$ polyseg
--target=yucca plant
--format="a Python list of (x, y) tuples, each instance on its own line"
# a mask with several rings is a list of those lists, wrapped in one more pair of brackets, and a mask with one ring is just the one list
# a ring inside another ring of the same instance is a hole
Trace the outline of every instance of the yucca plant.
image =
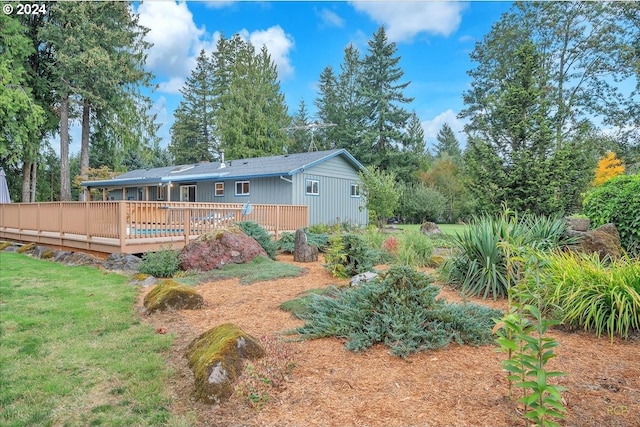
[[(507, 273), (507, 264), (504, 248), (505, 243), (542, 250), (547, 250), (572, 242), (563, 237), (567, 225), (562, 219), (533, 216), (526, 216), (519, 218), (517, 214), (506, 209), (496, 218), (487, 216), (476, 218), (470, 227), (455, 236), (453, 242), (456, 254), (443, 265), (442, 270), (445, 280), (462, 288), (463, 292), (485, 298), (491, 295), (494, 299), (507, 297), (508, 289), (515, 283)], [(514, 265), (515, 270), (511, 277), (517, 277), (517, 265)]]
[(599, 337), (605, 332), (612, 340), (615, 335), (627, 338), (630, 330), (640, 331), (640, 262), (626, 258), (607, 262), (600, 260), (598, 254), (587, 254), (575, 252), (555, 252), (546, 256), (549, 262), (542, 276), (545, 307), (545, 311), (563, 323), (594, 331)]

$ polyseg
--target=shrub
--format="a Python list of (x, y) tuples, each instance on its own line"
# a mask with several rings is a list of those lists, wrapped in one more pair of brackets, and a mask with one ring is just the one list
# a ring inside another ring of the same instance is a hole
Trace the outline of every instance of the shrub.
[(180, 262), (177, 252), (169, 248), (165, 249), (162, 249), (156, 252), (146, 252), (142, 257), (142, 261), (140, 265), (140, 272), (151, 275), (155, 277), (168, 278), (172, 277), (179, 269)]
[(593, 226), (597, 227), (607, 223), (614, 223), (620, 235), (622, 246), (633, 255), (640, 255), (640, 174), (619, 176), (609, 180), (589, 193), (585, 198), (583, 204), (583, 213), (589, 217)]
[(339, 289), (335, 287), (326, 295), (311, 295), (308, 302), (308, 309), (299, 313), (306, 323), (293, 331), (303, 338), (314, 338), (334, 336), (347, 338), (346, 348), (353, 351), (363, 350), (379, 342), (389, 346), (393, 354), (403, 357), (420, 350), (441, 348), (451, 341), (476, 345), (491, 342), (492, 318), (502, 314), (498, 311), (482, 306), (470, 304), (453, 304), (435, 299), (440, 289), (432, 285), (433, 278), (408, 267), (394, 265), (376, 279), (360, 286)]
[[(606, 332), (612, 339), (615, 334), (627, 339), (630, 330), (640, 331), (640, 262), (626, 258), (609, 262), (601, 261), (597, 254), (587, 254), (575, 252), (556, 252), (546, 255), (547, 265), (541, 276), (543, 293), (542, 298), (544, 305), (542, 309), (549, 315), (563, 323), (595, 331), (598, 336)], [(528, 286), (534, 286), (529, 277)]]
[(453, 242), (456, 254), (444, 263), (441, 270), (445, 279), (454, 285), (461, 287), (464, 292), (486, 298), (491, 294), (495, 300), (498, 297), (506, 297), (508, 290), (514, 282), (513, 277), (509, 278), (507, 272), (507, 262), (503, 244), (515, 242), (516, 246), (536, 248), (540, 250), (547, 250), (571, 243), (571, 239), (563, 237), (567, 226), (563, 219), (538, 216), (526, 216), (520, 220), (515, 214), (505, 212), (496, 218), (486, 216), (475, 219), (471, 226), (455, 236)]
[(435, 221), (441, 219), (444, 215), (447, 202), (446, 198), (434, 188), (421, 184), (404, 184), (400, 191), (401, 196), (396, 213), (409, 223), (421, 223), (425, 221)]
[(376, 251), (367, 244), (363, 237), (357, 234), (344, 234), (329, 238), (329, 247), (325, 256), (326, 266), (333, 275), (337, 277), (350, 277), (367, 271), (371, 271), (373, 267), (380, 259), (380, 252)]
[(277, 253), (277, 245), (272, 238), (271, 234), (269, 233), (263, 228), (258, 224), (252, 221), (248, 221), (244, 222), (238, 222), (237, 224), (242, 230), (246, 234), (254, 239), (260, 244), (267, 254), (271, 259), (275, 260)]

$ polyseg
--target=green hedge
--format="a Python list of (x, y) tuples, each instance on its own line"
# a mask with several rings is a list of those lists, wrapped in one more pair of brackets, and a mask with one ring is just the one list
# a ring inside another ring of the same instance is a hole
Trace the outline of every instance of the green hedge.
[(620, 235), (623, 247), (631, 254), (640, 255), (640, 174), (634, 175), (624, 175), (613, 178), (596, 188), (587, 195), (583, 203), (583, 213), (589, 217), (593, 226), (597, 227), (607, 223), (615, 224)]

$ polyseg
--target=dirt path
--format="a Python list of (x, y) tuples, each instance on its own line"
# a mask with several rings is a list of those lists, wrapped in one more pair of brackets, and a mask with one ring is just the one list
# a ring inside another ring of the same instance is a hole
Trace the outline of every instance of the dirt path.
[[(193, 381), (182, 354), (190, 341), (200, 333), (222, 323), (232, 322), (259, 339), (276, 343), (283, 331), (301, 325), (299, 320), (278, 308), (281, 303), (297, 297), (305, 290), (347, 283), (334, 278), (318, 263), (298, 264), (308, 270), (300, 277), (240, 286), (236, 278), (197, 286), (207, 304), (204, 310), (154, 314), (145, 319), (156, 328), (164, 327), (176, 336), (170, 361), (176, 372), (171, 386), (174, 399), (173, 412), (195, 414), (194, 424), (212, 426), (390, 426), (524, 426), (522, 419), (507, 398), (507, 384), (500, 366), (503, 356), (495, 351), (495, 346), (476, 347), (450, 345), (447, 349), (416, 354), (405, 360), (391, 355), (387, 348), (379, 345), (359, 354), (345, 350), (343, 341), (338, 339), (321, 339), (303, 342), (278, 342), (274, 348), (273, 364), (291, 359), (296, 366), (279, 385), (261, 409), (256, 409), (240, 396), (220, 405), (208, 406), (193, 401), (190, 397)], [(568, 408), (566, 426), (640, 426), (640, 339), (610, 341), (582, 332), (553, 331), (552, 335), (560, 342), (557, 358), (552, 361), (550, 368), (567, 372), (568, 376), (558, 381), (570, 390), (563, 394)], [(440, 295), (452, 300), (461, 298), (454, 290), (444, 288)], [(279, 260), (295, 264), (290, 256), (281, 256)], [(489, 302), (494, 307), (504, 306), (501, 302)]]

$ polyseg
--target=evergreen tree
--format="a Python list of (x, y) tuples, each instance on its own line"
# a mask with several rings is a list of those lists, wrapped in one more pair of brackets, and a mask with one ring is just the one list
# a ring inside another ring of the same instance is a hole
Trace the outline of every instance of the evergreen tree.
[(345, 123), (338, 94), (338, 83), (332, 67), (328, 66), (323, 69), (320, 75), (318, 87), (319, 89), (319, 97), (313, 102), (318, 110), (317, 115), (321, 123), (331, 123), (337, 125), (319, 130), (314, 136), (314, 141), (324, 147), (328, 149), (334, 148), (339, 145), (339, 141), (340, 129), (344, 127)]
[(437, 141), (435, 148), (435, 157), (442, 158), (445, 154), (456, 161), (462, 158), (462, 154), (459, 143), (451, 127), (445, 122), (436, 137)]
[(201, 50), (196, 60), (196, 66), (180, 90), (182, 98), (174, 114), (175, 120), (171, 128), (171, 141), (168, 147), (169, 151), (177, 164), (196, 163), (200, 161), (212, 161), (219, 148), (215, 131), (215, 103), (214, 99), (213, 74), (211, 63), (204, 50)]
[[(285, 130), (290, 122), (283, 94), (281, 92), (276, 67), (264, 46), (257, 52), (251, 44), (243, 41), (237, 36), (230, 40), (227, 46), (224, 46), (215, 64), (224, 68), (217, 70), (215, 86), (219, 89), (218, 107), (216, 111), (216, 131), (220, 141), (220, 147), (231, 158), (259, 157), (268, 154), (283, 153), (286, 149), (286, 139)], [(221, 86), (222, 79), (228, 84), (225, 88)]]
[(10, 188), (15, 188), (13, 177), (18, 175), (11, 173), (11, 169), (22, 165), (22, 202), (36, 201), (31, 195), (31, 174), (35, 167), (41, 141), (40, 130), (45, 121), (45, 112), (41, 106), (37, 104), (36, 99), (30, 87), (28, 60), (35, 51), (29, 39), (25, 33), (25, 27), (16, 19), (3, 14), (0, 19), (0, 84), (4, 88), (0, 92), (0, 159), (7, 172)]
[(478, 66), (469, 72), (473, 79), (472, 89), (464, 94), (466, 109), (461, 113), (461, 117), (475, 117), (471, 129), (484, 126), (478, 116), (483, 115), (486, 105), (492, 102), (496, 86), (495, 76), (514, 55), (515, 50), (529, 39), (535, 44), (540, 55), (541, 68), (547, 77), (546, 90), (555, 144), (557, 149), (580, 133), (585, 121), (597, 117), (621, 129), (629, 129), (631, 134), (636, 133), (640, 121), (639, 106), (640, 87), (632, 94), (625, 94), (618, 82), (631, 77), (637, 64), (637, 42), (640, 38), (640, 3), (634, 2), (516, 2), (510, 10), (502, 16), (482, 42), (478, 43), (471, 56)]
[(290, 128), (289, 126), (291, 138), (288, 145), (287, 150), (288, 153), (300, 153), (308, 151), (311, 149), (312, 141), (316, 149), (323, 149), (323, 146), (318, 147), (318, 142), (315, 142), (313, 132), (315, 131), (310, 126), (310, 118), (304, 100), (301, 99), (298, 110), (294, 116)]
[[(565, 171), (553, 169), (552, 155), (554, 146), (553, 133), (553, 124), (549, 111), (546, 88), (547, 83), (540, 56), (532, 42), (523, 42), (516, 51), (514, 57), (500, 69), (503, 73), (499, 72), (492, 76), (498, 85), (495, 91), (492, 103), (487, 105), (486, 114), (473, 117), (470, 126), (477, 130), (469, 142), (465, 163), (471, 180), (470, 190), (484, 208), (497, 213), (503, 201), (515, 210), (540, 214), (551, 214), (557, 211), (563, 201), (557, 200), (552, 184), (556, 175)], [(478, 121), (482, 121), (483, 127), (478, 126)]]
[[(63, 2), (50, 5), (51, 17), (44, 25), (39, 35), (49, 46), (54, 56), (49, 68), (54, 82), (53, 87), (60, 116), (61, 200), (71, 200), (69, 152), (69, 123), (77, 111), (81, 111), (83, 128), (80, 170), (86, 170), (89, 164), (89, 145), (92, 117), (101, 121), (102, 129), (112, 129), (113, 136), (127, 138), (139, 125), (148, 123), (138, 118), (140, 112), (146, 113), (145, 108), (149, 106), (148, 100), (140, 95), (140, 86), (149, 85), (151, 76), (143, 70), (144, 52), (149, 46), (142, 40), (146, 30), (138, 25), (137, 17), (132, 15), (128, 4), (113, 2)], [(153, 129), (149, 127), (137, 135)]]
[(401, 105), (411, 102), (412, 98), (406, 98), (402, 92), (410, 83), (398, 83), (404, 73), (398, 65), (401, 57), (395, 56), (397, 51), (396, 44), (388, 41), (384, 27), (380, 27), (368, 44), (369, 48), (367, 53), (362, 62), (362, 69), (360, 75), (360, 95), (363, 99), (363, 108), (366, 126), (362, 138), (364, 145), (359, 147), (358, 151), (359, 157), (367, 163), (377, 165), (384, 168), (388, 167), (387, 151), (398, 150), (404, 139), (404, 130), (410, 115)]

